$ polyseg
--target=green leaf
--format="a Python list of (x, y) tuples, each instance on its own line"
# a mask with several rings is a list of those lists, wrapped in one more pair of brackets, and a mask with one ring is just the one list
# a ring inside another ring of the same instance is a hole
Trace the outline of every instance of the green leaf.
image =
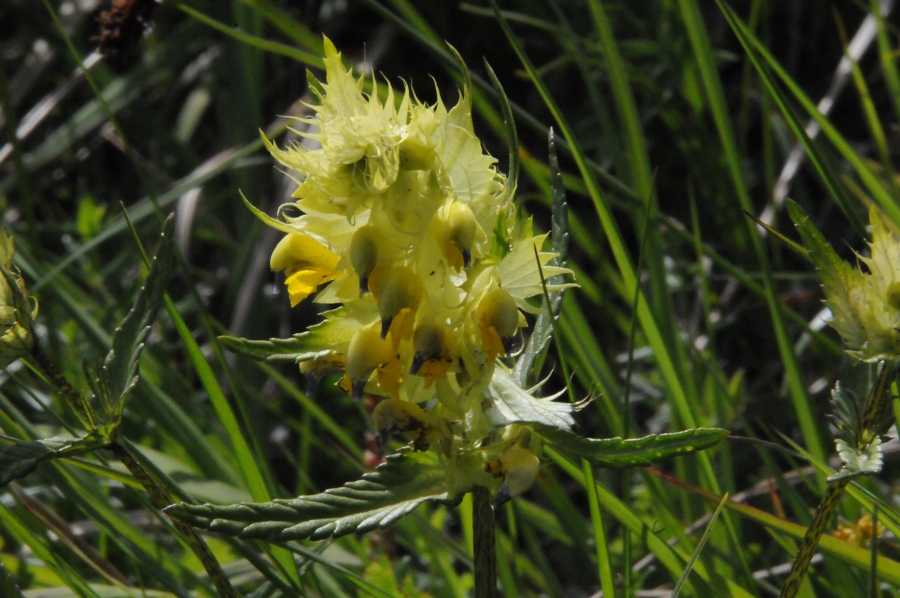
[(12, 481), (26, 476), (36, 469), (40, 463), (61, 457), (72, 456), (100, 448), (108, 443), (99, 433), (95, 432), (87, 436), (80, 438), (64, 438), (56, 437), (32, 441), (22, 441), (0, 448), (0, 487), (4, 487)]
[[(552, 197), (553, 201), (552, 207), (551, 236), (553, 251), (557, 256), (552, 258), (547, 265), (554, 267), (564, 266), (569, 244), (568, 207), (556, 150), (555, 133), (551, 127), (548, 137), (548, 147)], [(514, 371), (514, 377), (520, 386), (525, 386), (529, 372), (534, 364), (537, 357), (548, 345), (553, 331), (553, 322), (558, 316), (562, 303), (564, 288), (548, 292), (549, 305), (546, 298), (542, 298), (542, 307), (521, 357), (517, 360)], [(562, 285), (565, 279), (561, 274), (547, 278), (546, 282), (547, 286)]]
[(336, 537), (386, 527), (407, 514), (420, 504), (427, 501), (435, 501), (445, 504), (453, 504), (459, 501), (447, 491), (444, 470), (438, 464), (438, 456), (433, 453), (412, 453), (406, 451), (388, 457), (386, 462), (371, 473), (365, 474), (361, 479), (318, 494), (289, 499), (279, 499), (264, 503), (242, 503), (231, 505), (193, 505), (182, 503), (165, 509), (168, 515), (191, 525), (234, 536), (272, 541), (284, 541)]
[(569, 432), (574, 424), (572, 412), (579, 409), (582, 405), (553, 401), (560, 393), (547, 398), (537, 398), (531, 395), (533, 390), (526, 390), (519, 386), (510, 374), (496, 367), (487, 393), (492, 403), (492, 408), (486, 412), (492, 423), (497, 426), (504, 426), (515, 423), (537, 424), (548, 428)]
[(378, 321), (380, 316), (373, 299), (369, 298), (324, 313), (326, 321), (310, 326), (305, 332), (297, 334), (287, 339), (252, 340), (227, 336), (218, 337), (222, 346), (231, 351), (259, 361), (287, 361), (300, 362), (322, 357), (334, 352), (344, 352), (353, 336), (360, 328)]
[(633, 439), (612, 438), (608, 439), (590, 439), (556, 429), (538, 429), (538, 433), (555, 448), (580, 456), (602, 467), (616, 469), (649, 466), (652, 462), (671, 457), (691, 453), (709, 448), (716, 445), (729, 435), (729, 431), (717, 428), (697, 428), (679, 432), (654, 435)]
[(173, 265), (174, 249), (172, 238), (174, 219), (170, 216), (164, 226), (160, 245), (144, 284), (137, 296), (133, 307), (114, 333), (111, 350), (106, 358), (103, 369), (111, 396), (114, 400), (123, 398), (136, 383), (139, 369), (139, 361), (146, 337), (162, 303), (165, 291)]

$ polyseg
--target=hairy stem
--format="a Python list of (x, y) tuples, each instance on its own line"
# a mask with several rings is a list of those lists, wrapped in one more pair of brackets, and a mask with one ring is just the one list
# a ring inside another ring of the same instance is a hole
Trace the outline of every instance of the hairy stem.
[(808, 527), (789, 575), (781, 591), (780, 598), (793, 598), (799, 590), (808, 570), (812, 558), (816, 551), (821, 537), (830, 520), (832, 514), (844, 489), (850, 480), (846, 478), (829, 484), (815, 515), (814, 519)]
[(58, 367), (42, 350), (36, 342), (31, 353), (31, 359), (33, 363), (50, 384), (54, 387), (73, 409), (86, 429), (92, 429), (95, 424), (93, 414), (88, 403), (85, 398), (65, 377)]
[[(172, 520), (175, 528), (200, 560), (211, 579), (220, 597), (229, 598), (240, 598), (238, 594), (231, 584), (214, 555), (199, 535), (195, 529), (183, 523)], [(165, 488), (154, 480), (149, 472), (132, 453), (127, 446), (114, 442), (108, 447), (142, 485), (149, 495), (152, 503), (156, 508), (161, 510), (175, 502)]]
[[(821, 537), (844, 489), (850, 481), (848, 477), (829, 483), (814, 518), (807, 530), (799, 549), (790, 573), (781, 591), (780, 598), (793, 598), (798, 592), (804, 580), (812, 558), (816, 551)], [(883, 367), (876, 384), (868, 396), (865, 411), (861, 419), (860, 429), (865, 437), (877, 429), (887, 407), (891, 402), (891, 387), (896, 371), (895, 364), (887, 363)]]
[(475, 598), (494, 598), (496, 589), (496, 577), (495, 519), (489, 490), (482, 486), (475, 486), (473, 493), (473, 517), (475, 576)]

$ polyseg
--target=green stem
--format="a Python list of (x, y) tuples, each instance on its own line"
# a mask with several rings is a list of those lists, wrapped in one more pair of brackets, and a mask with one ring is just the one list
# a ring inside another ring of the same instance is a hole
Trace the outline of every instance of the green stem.
[(497, 576), (496, 569), (495, 521), (489, 490), (483, 486), (475, 486), (473, 493), (473, 519), (475, 578), (475, 598), (495, 598)]
[[(176, 529), (204, 566), (220, 597), (227, 598), (241, 598), (231, 584), (212, 552), (199, 535), (194, 528), (178, 521), (172, 520)], [(152, 503), (156, 508), (161, 510), (175, 502), (165, 488), (154, 480), (149, 472), (139, 461), (127, 446), (114, 442), (108, 447), (142, 485), (149, 495)]]

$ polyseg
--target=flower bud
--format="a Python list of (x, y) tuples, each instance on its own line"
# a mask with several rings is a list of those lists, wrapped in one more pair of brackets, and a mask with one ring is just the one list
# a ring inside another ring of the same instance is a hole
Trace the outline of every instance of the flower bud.
[(501, 288), (497, 288), (488, 292), (481, 300), (476, 311), (478, 323), (482, 333), (482, 349), (488, 354), (490, 359), (499, 354), (508, 355), (512, 350), (519, 325), (519, 312), (514, 299), (508, 292)]
[(493, 503), (495, 508), (522, 494), (531, 488), (537, 476), (540, 464), (538, 457), (526, 448), (516, 445), (505, 451), (498, 460), (490, 463), (486, 467), (487, 471), (497, 477), (503, 476), (504, 480)]
[(377, 300), (377, 304), (382, 320), (381, 339), (386, 338), (388, 331), (392, 331), (392, 341), (395, 347), (399, 344), (400, 339), (411, 338), (415, 317), (415, 313), (423, 293), (423, 286), (420, 279), (413, 270), (405, 266), (377, 268), (370, 279), (371, 288)]
[(409, 433), (415, 437), (414, 448), (419, 451), (426, 450), (436, 434), (437, 428), (432, 424), (428, 415), (420, 406), (413, 402), (396, 399), (385, 399), (376, 406), (372, 414), (372, 422), (379, 445), (385, 444), (389, 439), (391, 434), (396, 431)]
[[(454, 254), (458, 252), (462, 259), (462, 266), (468, 268), (471, 263), (471, 249), (474, 242), (477, 230), (477, 224), (474, 214), (467, 204), (456, 200), (449, 206), (446, 223), (447, 229), (447, 241), (449, 245), (447, 253)], [(460, 269), (459, 257), (455, 255), (448, 255), (448, 262), (458, 270)]]
[(369, 276), (377, 264), (379, 256), (377, 232), (374, 226), (367, 225), (358, 229), (352, 237), (350, 245), (350, 262), (359, 279), (360, 296), (369, 291)]
[(32, 307), (26, 292), (24, 281), (12, 264), (14, 250), (13, 239), (0, 228), (0, 368), (4, 368), (15, 360), (30, 354), (34, 346), (33, 319), (37, 313), (37, 306)]
[(416, 329), (413, 337), (414, 355), (410, 374), (418, 374), (426, 378), (425, 389), (429, 388), (434, 382), (436, 378), (446, 378), (448, 372), (454, 365), (459, 355), (457, 338), (446, 324), (436, 321), (424, 323)]
[(365, 386), (373, 372), (378, 368), (396, 359), (396, 355), (390, 342), (384, 340), (380, 335), (376, 326), (369, 326), (358, 331), (350, 341), (345, 358), (345, 366), (346, 376), (349, 381), (352, 396), (357, 399), (361, 398)]

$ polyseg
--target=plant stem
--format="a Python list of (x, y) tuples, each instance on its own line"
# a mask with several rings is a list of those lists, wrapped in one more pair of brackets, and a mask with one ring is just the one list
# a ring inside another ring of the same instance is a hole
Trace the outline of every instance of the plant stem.
[(805, 534), (790, 573), (781, 591), (780, 598), (793, 598), (799, 590), (808, 570), (811, 560), (817, 549), (819, 541), (827, 525), (843, 491), (849, 482), (850, 478), (845, 478), (829, 484), (815, 515)]
[[(225, 574), (216, 558), (194, 528), (178, 521), (172, 520), (174, 526), (201, 562), (211, 579), (220, 597), (229, 598), (241, 598), (236, 591)], [(108, 447), (142, 485), (149, 495), (152, 503), (156, 508), (161, 510), (175, 502), (165, 488), (154, 480), (147, 469), (141, 464), (128, 447), (113, 441)]]
[(494, 598), (496, 589), (496, 581), (497, 577), (496, 568), (495, 519), (489, 490), (483, 486), (475, 486), (473, 493), (473, 519), (475, 574), (475, 598)]
[[(794, 598), (798, 592), (805, 577), (812, 558), (817, 549), (819, 541), (844, 489), (850, 483), (850, 478), (843, 478), (829, 484), (812, 521), (807, 530), (797, 554), (790, 573), (781, 591), (780, 598)], [(866, 408), (860, 422), (860, 432), (865, 437), (878, 428), (888, 406), (891, 402), (891, 387), (896, 371), (896, 364), (885, 363), (876, 384), (867, 397)]]
[(66, 378), (54, 362), (50, 360), (36, 342), (31, 351), (31, 359), (39, 371), (70, 405), (77, 415), (86, 429), (90, 430), (95, 424), (93, 414), (88, 403), (83, 396)]

